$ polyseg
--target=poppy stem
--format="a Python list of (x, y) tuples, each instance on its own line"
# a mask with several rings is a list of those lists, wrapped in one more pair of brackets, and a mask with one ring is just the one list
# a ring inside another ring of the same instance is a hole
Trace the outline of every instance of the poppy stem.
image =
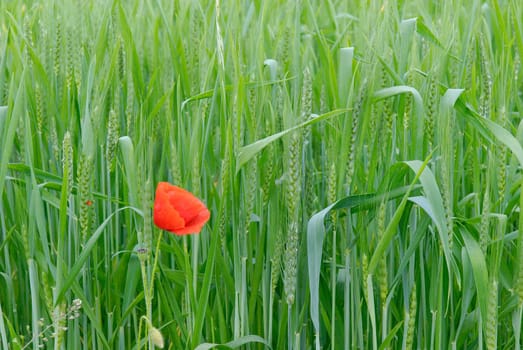
[(199, 241), (199, 237), (195, 235), (192, 235), (191, 238), (192, 245), (191, 246), (191, 251), (192, 271), (197, 271), (192, 275), (193, 291), (197, 292), (196, 291), (198, 290), (197, 285), (198, 279), (197, 281), (198, 274), (197, 276), (198, 266), (198, 259)]
[(151, 275), (151, 279), (149, 295), (152, 297), (153, 293), (154, 281), (156, 271), (158, 263), (159, 251), (161, 239), (161, 235), (159, 235), (158, 238), (154, 254), (153, 268), (152, 269)]
[[(144, 296), (146, 309), (146, 317), (150, 321), (152, 313), (151, 306), (151, 301), (150, 290), (148, 286), (148, 280), (146, 264), (147, 256), (147, 252), (139, 254), (139, 259), (141, 268), (142, 276), (142, 280), (144, 292)], [(148, 348), (146, 345), (146, 348), (152, 349), (152, 342), (149, 335), (149, 330), (146, 326), (146, 333)]]
[(193, 283), (192, 285), (193, 277), (193, 273), (189, 258), (188, 243), (188, 236), (183, 236), (184, 261), (186, 278), (186, 288), (187, 302), (188, 310), (187, 308), (188, 320), (188, 329), (193, 329), (195, 320), (195, 314), (194, 310), (196, 309), (196, 298)]
[[(159, 252), (161, 235), (160, 234), (157, 241), (154, 253), (154, 259), (153, 261), (152, 270), (149, 270), (150, 264), (150, 256), (148, 251), (139, 253), (139, 258), (141, 269), (145, 303), (146, 309), (146, 316), (144, 316), (148, 321), (150, 325), (152, 321), (152, 299), (154, 288), (154, 278), (158, 263)], [(149, 331), (152, 327), (146, 327), (146, 334), (148, 341), (147, 341), (149, 349), (154, 349), (153, 344), (154, 344), (153, 340)]]

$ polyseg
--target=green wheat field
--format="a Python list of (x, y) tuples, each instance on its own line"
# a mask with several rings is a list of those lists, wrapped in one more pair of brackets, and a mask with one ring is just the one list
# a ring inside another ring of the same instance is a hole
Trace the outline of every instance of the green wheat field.
[[(0, 350), (155, 349), (522, 349), (523, 311), (523, 3), (519, 0), (459, 1), (225, 0), (203, 1), (179, 0), (0, 0)], [(166, 181), (188, 190), (204, 202), (212, 215), (199, 234), (178, 236), (154, 226), (153, 212), (156, 184)]]

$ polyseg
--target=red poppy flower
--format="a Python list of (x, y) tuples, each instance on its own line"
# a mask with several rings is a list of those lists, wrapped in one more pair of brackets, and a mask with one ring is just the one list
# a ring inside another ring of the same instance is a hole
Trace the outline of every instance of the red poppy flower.
[(210, 213), (206, 206), (196, 197), (191, 193), (183, 189), (165, 182), (160, 182), (157, 187), (154, 205), (154, 222), (157, 227), (169, 231), (178, 235), (183, 235), (200, 232), (203, 226), (210, 219)]

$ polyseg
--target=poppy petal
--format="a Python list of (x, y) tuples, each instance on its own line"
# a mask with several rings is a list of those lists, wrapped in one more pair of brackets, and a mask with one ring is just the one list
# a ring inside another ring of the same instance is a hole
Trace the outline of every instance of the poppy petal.
[(205, 204), (191, 193), (183, 189), (165, 182), (160, 182), (157, 187), (154, 208), (154, 223), (160, 228), (174, 233), (178, 235), (182, 235), (194, 233), (199, 233), (204, 225), (210, 219), (210, 213)]
[(154, 221), (155, 225), (162, 229), (173, 232), (175, 230), (183, 228), (185, 225), (185, 221), (175, 209), (169, 200), (168, 194), (165, 190), (165, 186), (159, 184), (157, 188), (155, 201), (154, 206)]
[(182, 229), (177, 231), (177, 233), (182, 234), (187, 234), (191, 233), (200, 232), (202, 228), (209, 219), (210, 217), (210, 213), (205, 207), (205, 209), (199, 212), (197, 217), (196, 217), (192, 220), (191, 221), (186, 223), (186, 227)]
[(190, 193), (184, 190), (177, 188), (179, 189), (171, 190), (168, 195), (170, 203), (185, 221), (186, 223), (192, 221), (198, 214), (201, 210), (205, 209), (205, 205), (197, 198)]

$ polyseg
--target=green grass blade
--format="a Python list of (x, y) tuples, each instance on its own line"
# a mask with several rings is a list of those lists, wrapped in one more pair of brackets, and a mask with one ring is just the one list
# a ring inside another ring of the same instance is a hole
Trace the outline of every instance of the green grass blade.
[(252, 343), (256, 343), (263, 344), (266, 348), (271, 349), (270, 345), (262, 338), (258, 336), (254, 335), (249, 335), (240, 337), (230, 342), (223, 344), (204, 343), (197, 346), (194, 350), (207, 350), (215, 348), (236, 349), (245, 345)]
[(130, 196), (129, 203), (133, 206), (138, 208), (139, 207), (137, 191), (138, 191), (137, 183), (136, 170), (136, 164), (134, 146), (131, 138), (127, 136), (124, 136), (119, 139), (119, 144), (120, 148), (123, 158), (127, 181), (128, 182), (129, 196)]
[(349, 94), (351, 88), (353, 76), (352, 72), (353, 68), (354, 47), (339, 48), (338, 77), (337, 75), (338, 83), (338, 88), (339, 94), (338, 98), (341, 106), (346, 107), (350, 101)]
[(316, 117), (307, 121), (285, 130), (269, 136), (241, 148), (240, 149), (237, 156), (236, 169), (237, 173), (245, 163), (246, 163), (267, 146), (274, 141), (295, 130), (309, 126), (319, 122), (341, 114), (346, 112), (350, 109), (338, 109), (323, 114)]
[(417, 33), (428, 41), (433, 43), (437, 45), (439, 48), (444, 49), (444, 47), (440, 41), (433, 32), (425, 23), (423, 19), (424, 18), (417, 18), (416, 23), (416, 29)]
[(477, 241), (465, 230), (461, 229), (460, 231), (463, 239), (465, 248), (471, 265), (477, 292), (477, 301), (480, 308), (481, 316), (484, 324), (486, 323), (487, 319), (488, 297), (489, 293), (488, 272), (485, 257)]
[(396, 335), (396, 334), (403, 324), (403, 321), (400, 321), (399, 323), (395, 325), (393, 329), (391, 330), (387, 336), (383, 341), (378, 350), (384, 350), (390, 348), (391, 344), (391, 343)]
[(324, 222), (326, 217), (332, 210), (347, 209), (371, 206), (380, 203), (384, 198), (393, 199), (411, 192), (416, 186), (405, 187), (397, 188), (383, 194), (372, 194), (348, 196), (348, 197), (341, 199), (325, 208), (312, 216), (307, 225), (307, 261), (309, 274), (310, 298), (311, 302), (310, 311), (312, 321), (315, 328), (316, 336), (318, 336), (320, 331), (319, 314), (319, 285), (323, 250), (323, 246), (325, 235), (325, 227)]
[[(2, 128), (4, 131), (1, 136), (0, 153), (0, 198), (2, 198), (3, 191), (4, 191), (7, 168), (14, 144), (15, 131), (19, 124), (19, 118), (23, 117), (25, 98), (25, 69), (20, 79), (19, 85), (15, 99), (14, 105), (8, 121), (2, 122)], [(0, 110), (0, 120), (6, 120), (8, 112), (6, 108), (2, 107)]]
[(8, 349), (17, 350), (21, 350), (22, 348), (20, 335), (18, 334), (13, 326), (12, 322), (9, 320), (5, 314), (0, 313), (0, 314), (4, 319), (8, 329), (11, 340), (11, 348), (7, 347), (5, 348)]
[(419, 179), (422, 185), (426, 200), (420, 200), (419, 198), (415, 198), (416, 203), (421, 205), (421, 206), (433, 220), (437, 228), (447, 264), (449, 269), (458, 272), (449, 245), (449, 234), (445, 216), (445, 212), (443, 204), (443, 200), (435, 178), (432, 172), (429, 168), (425, 168), (426, 164), (419, 161), (409, 161), (411, 162), (406, 162), (415, 173), (420, 175)]
[(510, 132), (493, 121), (483, 118), (469, 106), (462, 102), (458, 99), (456, 103), (456, 108), (466, 119), (468, 121), (485, 137), (490, 140), (490, 135), (492, 135), (500, 142), (510, 149), (522, 167), (523, 167), (523, 148), (519, 142)]
[[(192, 338), (194, 343), (199, 341), (204, 322), (204, 320), (207, 310), (207, 299), (208, 301), (211, 285), (211, 279), (213, 275), (214, 271), (214, 264), (216, 252), (218, 248), (218, 243), (220, 239), (217, 230), (213, 230), (210, 249), (208, 257), (206, 264), (204, 276), (198, 301)], [(198, 271), (194, 271), (195, 275)]]
[(411, 161), (404, 163), (412, 168), (414, 166), (415, 177), (402, 199), (392, 218), (376, 247), (368, 266), (368, 273), (372, 275), (377, 266), (379, 261), (382, 257), (389, 245), (396, 232), (397, 227), (402, 216), (410, 195), (413, 189), (415, 184), (422, 176), (430, 158), (429, 156), (424, 162), (418, 161)]
[(28, 259), (29, 276), (31, 297), (32, 323), (33, 338), (32, 339), (33, 346), (40, 347), (40, 341), (39, 337), (40, 329), (40, 317), (39, 296), (40, 292), (39, 290), (38, 275), (36, 263), (34, 259)]
[(90, 256), (92, 249), (94, 248), (97, 241), (104, 231), (104, 230), (114, 216), (123, 210), (130, 209), (136, 212), (141, 215), (140, 211), (132, 207), (122, 207), (110, 214), (104, 221), (95, 231), (86, 243), (84, 247), (82, 247), (81, 253), (76, 260), (75, 263), (69, 271), (64, 271), (66, 274), (65, 279), (56, 299), (55, 304), (58, 304), (63, 298), (65, 294), (69, 288), (78, 277), (81, 270), (83, 268), (86, 261)]
[(457, 101), (460, 97), (464, 91), (464, 89), (447, 89), (441, 100), (441, 104), (443, 108), (448, 110), (451, 108), (453, 108)]
[(2, 303), (0, 303), (0, 338), (1, 342), (0, 343), (4, 349), (7, 349), (8, 348), (7, 343), (7, 334), (5, 325), (4, 320), (4, 315), (2, 307)]
[(378, 101), (394, 96), (406, 93), (408, 93), (412, 95), (414, 99), (414, 104), (415, 104), (418, 115), (422, 114), (424, 109), (423, 104), (423, 100), (418, 90), (410, 86), (401, 85), (399, 86), (395, 86), (382, 89), (376, 91), (373, 95), (374, 101)]
[(7, 119), (7, 115), (8, 107), (6, 106), (0, 106), (0, 135), (3, 135), (4, 126), (6, 125)]

